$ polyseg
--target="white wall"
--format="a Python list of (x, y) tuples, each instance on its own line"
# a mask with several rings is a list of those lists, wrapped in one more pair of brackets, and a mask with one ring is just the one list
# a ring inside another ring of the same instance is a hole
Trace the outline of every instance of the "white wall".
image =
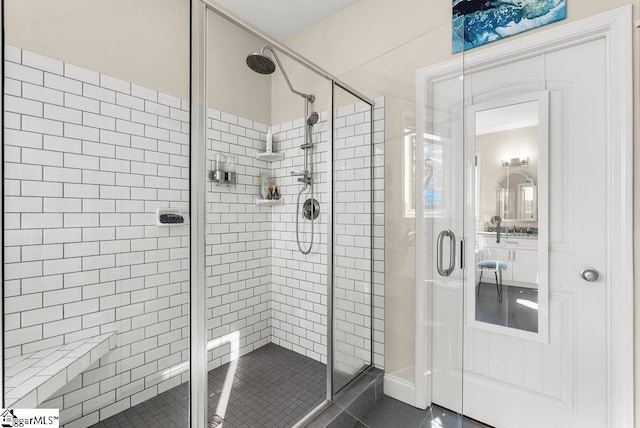
[(272, 75), (262, 75), (254, 72), (247, 66), (245, 61), (248, 54), (259, 52), (265, 43), (210, 10), (207, 13), (207, 105), (221, 111), (267, 124), (271, 124), (271, 87)]
[(58, 1), (36, 0), (8, 0), (4, 2), (6, 43), (115, 77), (186, 99), (189, 95), (189, 76), (190, 0), (112, 0), (108, 1), (92, 0), (68, 0)]
[[(190, 0), (114, 0), (110, 1), (84, 0), (68, 0), (52, 2), (45, 0), (6, 0), (5, 5), (5, 23), (6, 43), (115, 77), (186, 99), (189, 97), (190, 38)], [(259, 39), (240, 29), (209, 10), (208, 15), (208, 60), (207, 101), (209, 106), (245, 117), (252, 117), (264, 123), (270, 123), (271, 95), (271, 77), (259, 75), (249, 70), (245, 63), (245, 55), (259, 50), (263, 44)]]

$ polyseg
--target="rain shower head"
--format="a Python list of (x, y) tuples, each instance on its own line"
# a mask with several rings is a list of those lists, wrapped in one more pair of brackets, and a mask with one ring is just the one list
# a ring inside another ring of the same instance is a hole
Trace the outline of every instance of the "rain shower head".
[(306, 121), (306, 122), (308, 126), (312, 126), (316, 124), (318, 122), (319, 118), (319, 116), (317, 112), (313, 111), (307, 116)]
[(254, 53), (247, 56), (246, 61), (249, 68), (255, 72), (266, 75), (271, 74), (275, 72), (276, 66), (271, 58), (265, 55), (265, 51), (269, 51), (272, 55), (281, 71), (290, 90), (294, 93), (304, 98), (312, 103), (315, 101), (315, 96), (311, 94), (305, 94), (294, 89), (281, 63), (275, 50), (272, 46), (267, 45), (263, 47), (260, 53)]
[(276, 68), (275, 64), (270, 58), (263, 54), (258, 53), (254, 53), (247, 56), (246, 61), (247, 64), (250, 69), (257, 73), (266, 75), (274, 73)]

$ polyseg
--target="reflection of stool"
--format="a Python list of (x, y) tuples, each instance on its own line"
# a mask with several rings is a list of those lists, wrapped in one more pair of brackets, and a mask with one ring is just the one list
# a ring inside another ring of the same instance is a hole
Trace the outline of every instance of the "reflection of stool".
[(478, 285), (478, 289), (477, 293), (479, 297), (481, 282), (482, 284), (482, 274), (484, 270), (490, 271), (494, 271), (498, 296), (501, 303), (502, 301), (502, 271), (506, 270), (508, 266), (505, 262), (494, 260), (484, 260), (478, 263), (478, 267), (480, 270), (480, 281)]

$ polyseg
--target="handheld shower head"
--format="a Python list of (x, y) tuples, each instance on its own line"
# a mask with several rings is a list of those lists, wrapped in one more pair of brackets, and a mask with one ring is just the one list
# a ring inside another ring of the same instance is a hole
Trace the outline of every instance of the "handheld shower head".
[(313, 111), (307, 116), (306, 121), (306, 122), (308, 126), (312, 126), (316, 124), (318, 122), (319, 118), (319, 116), (317, 112)]

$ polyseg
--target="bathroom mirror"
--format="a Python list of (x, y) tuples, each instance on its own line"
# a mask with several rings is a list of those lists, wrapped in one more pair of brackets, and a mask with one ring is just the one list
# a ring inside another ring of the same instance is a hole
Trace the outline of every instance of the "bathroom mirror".
[[(537, 195), (535, 179), (522, 171), (515, 171), (508, 174), (498, 183), (495, 194), (496, 196), (496, 213), (504, 220), (524, 221), (526, 222), (535, 221), (537, 217)], [(536, 146), (534, 134), (531, 140)], [(531, 130), (535, 131), (535, 127), (531, 127)]]
[(472, 106), (467, 127), (468, 189), (472, 189), (470, 196), (469, 217), (473, 214), (474, 220), (468, 222), (467, 235), (468, 246), (467, 259), (467, 290), (471, 302), (469, 320), (475, 327), (538, 340), (546, 340), (548, 288), (547, 279), (547, 251), (548, 234), (545, 192), (547, 185), (548, 116), (546, 94), (540, 93), (509, 99), (504, 99)]

